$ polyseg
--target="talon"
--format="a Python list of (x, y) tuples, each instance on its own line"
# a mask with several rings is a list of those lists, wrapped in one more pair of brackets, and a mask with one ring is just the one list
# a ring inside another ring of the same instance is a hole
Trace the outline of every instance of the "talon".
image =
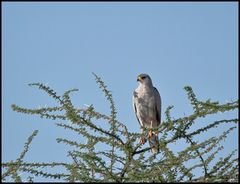
[(145, 144), (146, 141), (145, 138), (141, 138), (140, 141), (141, 144)]
[(151, 129), (148, 134), (148, 136), (150, 139), (153, 135), (154, 133)]

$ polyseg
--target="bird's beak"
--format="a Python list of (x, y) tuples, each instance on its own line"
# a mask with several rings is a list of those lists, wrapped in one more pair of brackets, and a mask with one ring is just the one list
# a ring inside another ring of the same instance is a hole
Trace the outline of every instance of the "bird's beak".
[(141, 82), (142, 80), (143, 79), (139, 76), (137, 79), (137, 81)]

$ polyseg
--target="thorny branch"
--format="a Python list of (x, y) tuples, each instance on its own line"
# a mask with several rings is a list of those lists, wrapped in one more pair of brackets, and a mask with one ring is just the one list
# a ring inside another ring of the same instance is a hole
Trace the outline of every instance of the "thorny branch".
[[(17, 112), (35, 115), (39, 115), (40, 117), (55, 120), (68, 121), (68, 124), (62, 123), (56, 123), (57, 126), (76, 132), (84, 138), (77, 140), (82, 140), (86, 143), (80, 143), (62, 138), (57, 138), (57, 142), (67, 144), (74, 147), (67, 155), (74, 162), (70, 163), (27, 163), (23, 160), (36, 131), (30, 136), (20, 157), (15, 161), (11, 161), (6, 163), (2, 163), (2, 168), (6, 171), (2, 173), (2, 182), (8, 178), (13, 178), (15, 182), (23, 180), (18, 173), (20, 171), (25, 172), (31, 175), (57, 179), (74, 182), (110, 182), (160, 182), (199, 181), (210, 182), (231, 181), (238, 182), (238, 159), (234, 157), (234, 152), (228, 156), (217, 161), (215, 165), (211, 168), (209, 164), (219, 151), (223, 149), (223, 146), (218, 147), (214, 152), (215, 147), (234, 130), (235, 127), (231, 127), (225, 132), (218, 137), (214, 137), (204, 140), (193, 141), (195, 136), (201, 134), (206, 133), (210, 130), (216, 128), (222, 124), (236, 124), (239, 122), (238, 118), (223, 119), (212, 122), (201, 128), (191, 129), (192, 125), (196, 124), (196, 120), (220, 112), (232, 111), (238, 109), (238, 100), (230, 103), (222, 104), (215, 102), (198, 100), (191, 87), (187, 86), (185, 87), (188, 97), (193, 108), (193, 113), (187, 116), (172, 120), (170, 111), (174, 106), (169, 106), (166, 110), (166, 121), (161, 122), (160, 126), (155, 129), (160, 133), (159, 135), (160, 153), (153, 155), (149, 154), (150, 147), (141, 145), (138, 141), (142, 134), (128, 131), (126, 124), (119, 122), (116, 118), (117, 113), (111, 92), (107, 88), (102, 79), (95, 74), (93, 74), (98, 85), (105, 95), (109, 103), (110, 115), (103, 114), (96, 111), (92, 105), (86, 109), (77, 108), (71, 103), (70, 93), (78, 89), (68, 90), (61, 97), (52, 89), (41, 83), (34, 83), (29, 85), (36, 86), (58, 102), (60, 106), (31, 109), (23, 108), (16, 105), (12, 105), (12, 109)], [(175, 143), (180, 140), (184, 140), (189, 145), (179, 152), (174, 152), (169, 147), (170, 143)], [(53, 168), (61, 167), (66, 169), (66, 173), (52, 173), (43, 170), (48, 167)], [(194, 176), (193, 171), (201, 167), (205, 175)], [(200, 163), (195, 161), (195, 164), (188, 164), (196, 158), (200, 158)], [(99, 120), (102, 122), (101, 126), (97, 126), (94, 120)], [(204, 160), (204, 154), (210, 153), (209, 157)], [(145, 129), (144, 134), (149, 130)], [(106, 146), (99, 146), (100, 143)]]

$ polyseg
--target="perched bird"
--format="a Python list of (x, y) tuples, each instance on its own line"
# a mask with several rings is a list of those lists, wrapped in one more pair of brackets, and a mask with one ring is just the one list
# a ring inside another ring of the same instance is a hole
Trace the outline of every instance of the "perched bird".
[[(159, 126), (161, 122), (161, 98), (159, 93), (157, 89), (153, 86), (152, 81), (149, 75), (145, 74), (140, 74), (137, 78), (138, 83), (139, 81), (139, 85), (137, 88), (133, 93), (133, 104), (135, 113), (138, 120), (141, 126), (141, 130), (142, 134), (144, 128), (149, 128), (148, 136), (149, 144), (151, 148), (152, 153), (154, 153), (154, 154), (159, 152), (159, 148), (158, 133), (151, 130), (151, 128), (155, 128)], [(140, 138), (140, 144), (144, 144), (146, 141), (145, 137)]]

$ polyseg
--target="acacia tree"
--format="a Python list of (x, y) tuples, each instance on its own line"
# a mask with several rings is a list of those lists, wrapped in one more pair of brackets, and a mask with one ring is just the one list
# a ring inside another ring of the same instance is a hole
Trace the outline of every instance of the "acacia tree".
[[(139, 142), (139, 137), (146, 136), (149, 130), (145, 129), (143, 133), (130, 132), (124, 123), (120, 122), (116, 119), (117, 110), (116, 110), (112, 95), (101, 78), (94, 74), (96, 82), (105, 95), (110, 105), (111, 115), (106, 115), (96, 111), (93, 105), (85, 109), (81, 109), (74, 107), (70, 98), (70, 93), (78, 89), (67, 90), (61, 97), (52, 89), (41, 83), (28, 84), (42, 90), (58, 102), (59, 106), (34, 109), (28, 109), (16, 105), (12, 105), (12, 109), (17, 112), (41, 116), (39, 117), (55, 120), (61, 120), (62, 123), (56, 123), (56, 126), (78, 133), (81, 138), (77, 138), (78, 141), (64, 138), (57, 138), (57, 142), (67, 144), (73, 148), (67, 152), (72, 162), (66, 163), (62, 162), (42, 163), (29, 163), (24, 161), (24, 157), (34, 137), (37, 135), (38, 131), (34, 131), (25, 144), (24, 148), (18, 159), (8, 162), (2, 164), (2, 181), (7, 181), (10, 177), (16, 182), (22, 182), (19, 172), (29, 173), (29, 182), (33, 181), (33, 176), (41, 176), (45, 178), (53, 178), (58, 181), (77, 182), (186, 182), (238, 182), (238, 159), (235, 153), (237, 149), (229, 152), (227, 156), (218, 158), (218, 156), (224, 148), (222, 144), (223, 140), (237, 127), (238, 118), (222, 119), (207, 123), (198, 123), (206, 119), (206, 117), (222, 112), (232, 111), (238, 109), (238, 100), (230, 103), (222, 104), (210, 100), (202, 101), (198, 100), (190, 86), (184, 87), (193, 110), (192, 114), (175, 119), (169, 114), (173, 106), (169, 106), (165, 112), (166, 121), (161, 122), (161, 125), (157, 128), (159, 135), (160, 152), (157, 154), (151, 154), (150, 147), (142, 146)], [(214, 129), (218, 129), (221, 124), (225, 124), (226, 129), (221, 133), (200, 141), (196, 137), (204, 134)], [(180, 141), (182, 145), (180, 151), (175, 151), (171, 148), (171, 144), (178, 144)], [(63, 167), (67, 172), (59, 173), (56, 172), (56, 167)], [(106, 126), (98, 126), (96, 121), (101, 121), (102, 124), (106, 122)], [(105, 144), (104, 149), (99, 149), (98, 143)], [(51, 167), (53, 172), (48, 172)]]

